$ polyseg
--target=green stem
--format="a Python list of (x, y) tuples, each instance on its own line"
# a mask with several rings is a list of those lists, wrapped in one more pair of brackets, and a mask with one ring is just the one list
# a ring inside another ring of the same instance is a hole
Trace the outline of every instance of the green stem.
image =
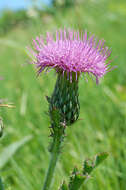
[(58, 137), (55, 136), (53, 140), (53, 143), (51, 149), (52, 147), (51, 153), (51, 157), (49, 165), (45, 179), (43, 189), (41, 190), (49, 190), (51, 186), (53, 179), (54, 172), (58, 158), (60, 153), (60, 149), (62, 140), (61, 139), (61, 135), (60, 137), (56, 136)]
[(4, 190), (4, 186), (3, 185), (1, 177), (0, 179), (0, 190)]

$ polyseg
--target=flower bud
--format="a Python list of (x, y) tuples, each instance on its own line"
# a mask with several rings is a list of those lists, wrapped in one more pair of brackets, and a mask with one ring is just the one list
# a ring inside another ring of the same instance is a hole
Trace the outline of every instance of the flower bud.
[(78, 119), (79, 115), (80, 107), (78, 97), (78, 79), (76, 79), (75, 73), (71, 73), (71, 75), (67, 75), (66, 71), (64, 74), (59, 72), (58, 75), (56, 83), (53, 94), (52, 95), (50, 99), (50, 104), (49, 109), (50, 115), (52, 114), (52, 110), (55, 108), (59, 110), (61, 117), (61, 122), (65, 122), (66, 125), (70, 125), (76, 121)]

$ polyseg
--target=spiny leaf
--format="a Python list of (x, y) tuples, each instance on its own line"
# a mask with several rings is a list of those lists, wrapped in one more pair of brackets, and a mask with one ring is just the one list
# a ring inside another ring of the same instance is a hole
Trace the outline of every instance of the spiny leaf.
[(4, 149), (0, 154), (0, 168), (4, 167), (5, 165), (15, 153), (19, 148), (28, 142), (32, 139), (32, 136), (30, 135), (25, 137), (21, 140), (16, 142), (15, 142), (4, 148)]
[(83, 174), (88, 174), (89, 175), (93, 170), (95, 168), (100, 164), (107, 158), (109, 154), (106, 152), (102, 152), (104, 153), (100, 153), (96, 155), (94, 160), (85, 160), (84, 163), (83, 170)]
[[(83, 169), (81, 173), (80, 169), (79, 171), (77, 167), (74, 167), (74, 168), (70, 177), (69, 185), (68, 186), (68, 190), (79, 190), (82, 185), (85, 181), (89, 179), (90, 175), (89, 175), (93, 170), (95, 168), (101, 163), (108, 157), (108, 153), (106, 152), (102, 152), (104, 153), (100, 153), (96, 155), (94, 159), (89, 159), (84, 161)], [(66, 189), (64, 188), (65, 189), (61, 189), (59, 190), (67, 190), (67, 186), (66, 185)]]
[(87, 174), (89, 175), (92, 171), (94, 169), (94, 165), (92, 161), (90, 160), (85, 160), (84, 163), (83, 169), (83, 173), (84, 175)]
[(98, 153), (100, 154), (96, 155), (95, 161), (94, 165), (95, 163), (95, 167), (96, 167), (100, 164), (107, 158), (109, 154), (106, 152), (102, 152), (104, 153)]
[(80, 187), (83, 183), (87, 177), (86, 175), (81, 174), (77, 168), (75, 167), (73, 170), (71, 177), (70, 175), (69, 189), (70, 190), (76, 190), (80, 188)]

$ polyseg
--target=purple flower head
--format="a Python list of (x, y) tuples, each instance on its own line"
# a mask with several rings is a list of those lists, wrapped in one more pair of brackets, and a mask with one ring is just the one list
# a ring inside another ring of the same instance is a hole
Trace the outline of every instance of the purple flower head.
[(94, 35), (88, 37), (86, 30), (83, 34), (83, 32), (79, 33), (79, 31), (69, 30), (63, 29), (65, 30), (60, 30), (56, 32), (56, 37), (53, 37), (51, 33), (47, 33), (45, 41), (41, 35), (41, 37), (37, 37), (36, 40), (33, 40), (33, 49), (35, 50), (30, 50), (35, 57), (33, 61), (34, 65), (35, 63), (38, 69), (39, 67), (38, 73), (41, 73), (43, 70), (55, 68), (56, 71), (64, 73), (65, 72), (70, 76), (72, 77), (72, 72), (76, 73), (76, 80), (80, 74), (83, 73), (92, 73), (96, 78), (97, 83), (98, 79), (104, 75), (108, 70), (108, 66), (110, 63), (107, 59), (110, 55), (111, 54), (111, 50), (107, 47), (104, 44), (105, 40), (100, 40), (98, 41), (94, 36)]

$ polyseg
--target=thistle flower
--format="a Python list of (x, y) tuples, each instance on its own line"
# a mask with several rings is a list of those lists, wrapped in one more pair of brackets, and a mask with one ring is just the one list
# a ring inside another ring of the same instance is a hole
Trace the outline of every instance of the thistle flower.
[(97, 40), (94, 35), (87, 37), (87, 32), (79, 34), (79, 31), (67, 30), (63, 30), (56, 31), (56, 35), (55, 39), (49, 32), (46, 36), (46, 40), (44, 40), (42, 36), (36, 38), (36, 40), (33, 40), (33, 49), (29, 51), (31, 51), (35, 58), (32, 62), (37, 66), (39, 74), (46, 69), (47, 72), (50, 69), (54, 69), (58, 73), (58, 77), (55, 89), (50, 100), (50, 114), (54, 107), (58, 108), (61, 114), (63, 119), (67, 124), (71, 124), (76, 121), (79, 115), (79, 110), (80, 108), (78, 98), (78, 82), (79, 76), (83, 73), (93, 74), (96, 78), (97, 84), (99, 80), (108, 70), (110, 62), (107, 61), (107, 58), (111, 55), (111, 51), (108, 47), (104, 46), (105, 40)]
[(62, 73), (66, 72), (71, 75), (71, 79), (72, 77), (72, 72), (76, 73), (77, 78), (79, 74), (84, 73), (92, 73), (97, 79), (97, 80), (101, 77), (107, 72), (109, 63), (109, 61), (107, 65), (106, 61), (109, 56), (110, 56), (111, 52), (111, 51), (108, 47), (104, 46), (105, 41), (103, 40), (99, 40), (97, 44), (97, 40), (94, 36), (94, 35), (87, 37), (87, 32), (81, 33), (80, 36), (78, 31), (76, 32), (72, 30), (61, 30), (56, 32), (56, 39), (54, 39), (52, 35), (49, 33), (47, 33), (45, 43), (42, 36), (41, 37), (37, 37), (36, 40), (33, 40), (34, 47), (35, 51), (32, 51), (32, 52), (36, 59), (32, 62), (39, 68), (38, 72), (41, 73), (45, 68), (49, 69), (49, 68), (53, 69), (54, 67), (57, 72), (61, 71)]

